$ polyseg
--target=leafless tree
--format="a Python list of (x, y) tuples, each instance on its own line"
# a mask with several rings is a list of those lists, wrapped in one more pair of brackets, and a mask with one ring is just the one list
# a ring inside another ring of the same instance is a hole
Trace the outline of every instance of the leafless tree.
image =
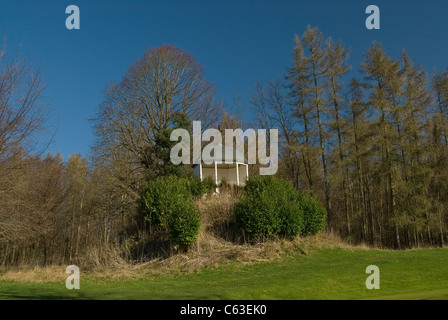
[(221, 107), (214, 99), (214, 88), (209, 81), (205, 79), (202, 68), (188, 52), (171, 45), (165, 45), (154, 49), (150, 49), (137, 61), (131, 66), (121, 82), (110, 85), (105, 92), (105, 99), (100, 107), (96, 124), (96, 131), (99, 138), (97, 151), (108, 159), (115, 153), (126, 153), (134, 158), (134, 166), (147, 165), (157, 162), (152, 151), (158, 133), (172, 126), (176, 115), (181, 114), (192, 120), (201, 120), (204, 128), (217, 121)]
[(32, 66), (23, 58), (16, 54), (11, 53), (6, 50), (6, 42), (5, 40), (0, 52), (0, 163), (5, 163), (17, 153), (22, 148), (28, 149), (35, 142), (33, 139), (36, 132), (43, 129), (43, 125), (46, 117), (46, 108), (43, 106), (41, 97), (43, 88), (43, 83), (40, 71), (34, 71)]

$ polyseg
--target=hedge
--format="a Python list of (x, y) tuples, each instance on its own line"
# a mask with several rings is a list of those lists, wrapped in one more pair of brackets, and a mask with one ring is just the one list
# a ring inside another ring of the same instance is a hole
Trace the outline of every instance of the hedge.
[(143, 189), (140, 200), (139, 209), (140, 214), (152, 225), (160, 228), (168, 232), (171, 240), (176, 247), (181, 246), (187, 246), (195, 242), (199, 233), (200, 225), (200, 216), (199, 211), (194, 204), (194, 198), (202, 195), (205, 189), (194, 180), (189, 178), (180, 178), (176, 176), (165, 176), (148, 182)]
[(251, 239), (262, 240), (276, 236), (294, 237), (301, 233), (304, 227), (303, 222), (303, 216), (298, 200), (298, 194), (291, 184), (284, 180), (273, 176), (260, 176), (249, 179), (244, 189), (244, 193), (237, 204), (235, 210), (235, 217), (237, 223)]

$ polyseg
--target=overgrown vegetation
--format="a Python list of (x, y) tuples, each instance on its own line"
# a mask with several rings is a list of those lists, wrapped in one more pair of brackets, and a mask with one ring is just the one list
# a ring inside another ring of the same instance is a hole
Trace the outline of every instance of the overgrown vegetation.
[[(303, 230), (304, 226), (304, 218), (302, 208), (299, 199), (299, 195), (289, 182), (274, 176), (262, 176), (251, 178), (247, 183), (240, 201), (236, 206), (235, 215), (237, 223), (251, 239), (262, 240), (280, 235), (293, 238), (300, 234)], [(314, 214), (309, 211), (309, 215)]]
[(199, 179), (183, 178), (170, 175), (171, 176), (160, 177), (155, 180), (148, 182), (143, 189), (140, 201), (139, 212), (150, 225), (152, 227), (160, 228), (170, 235), (170, 239), (177, 248), (179, 246), (186, 247), (192, 244), (197, 238), (199, 232), (200, 222), (200, 215), (198, 210), (194, 203), (194, 199), (204, 195), (210, 187), (209, 183), (203, 183)]
[(326, 212), (323, 204), (314, 197), (306, 193), (300, 193), (298, 200), (303, 216), (303, 221), (304, 227), (302, 232), (304, 235), (308, 235), (315, 234), (320, 231), (323, 230), (326, 224)]

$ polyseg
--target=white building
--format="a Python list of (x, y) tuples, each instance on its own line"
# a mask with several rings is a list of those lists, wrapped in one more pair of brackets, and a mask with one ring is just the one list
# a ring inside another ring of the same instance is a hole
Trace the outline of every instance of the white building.
[[(200, 178), (202, 180), (210, 176), (215, 182), (218, 187), (223, 179), (230, 185), (244, 186), (249, 176), (248, 166), (247, 161), (243, 154), (242, 154), (233, 148), (231, 150), (234, 159), (232, 163), (225, 163), (225, 154), (229, 147), (223, 146), (221, 144), (222, 150), (222, 155), (221, 160), (213, 160), (211, 164), (205, 164), (204, 161), (209, 162), (204, 158), (202, 163), (193, 166), (194, 170), (194, 176)], [(238, 159), (243, 159), (243, 163), (236, 160)]]

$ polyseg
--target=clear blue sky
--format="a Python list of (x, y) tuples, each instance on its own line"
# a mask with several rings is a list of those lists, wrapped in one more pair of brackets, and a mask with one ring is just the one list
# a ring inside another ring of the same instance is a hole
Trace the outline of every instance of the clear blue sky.
[[(218, 98), (223, 98), (229, 109), (238, 93), (246, 100), (258, 81), (281, 78), (290, 62), (294, 34), (302, 35), (307, 25), (318, 26), (326, 37), (330, 36), (351, 48), (350, 63), (357, 69), (362, 59), (362, 52), (368, 48), (373, 40), (381, 42), (391, 56), (397, 57), (405, 48), (411, 57), (432, 73), (433, 68), (444, 69), (448, 63), (448, 0), (411, 1), (347, 0), (286, 1), (204, 0), (199, 1), (93, 0), (50, 1), (38, 0), (0, 0), (0, 34), (8, 38), (9, 50), (21, 45), (20, 52), (36, 65), (40, 65), (47, 83), (45, 99), (52, 112), (48, 124), (50, 130), (58, 129), (49, 150), (54, 153), (60, 151), (66, 159), (73, 152), (88, 155), (93, 139), (91, 124), (88, 119), (94, 117), (105, 86), (112, 81), (119, 81), (129, 66), (149, 48), (167, 44), (174, 44), (190, 52), (204, 68), (206, 75), (217, 87)], [(365, 25), (365, 8), (372, 3), (380, 7), (381, 13), (381, 30), (366, 30)], [(81, 29), (68, 31), (65, 26), (65, 8), (71, 4), (78, 5), (81, 15)]]

